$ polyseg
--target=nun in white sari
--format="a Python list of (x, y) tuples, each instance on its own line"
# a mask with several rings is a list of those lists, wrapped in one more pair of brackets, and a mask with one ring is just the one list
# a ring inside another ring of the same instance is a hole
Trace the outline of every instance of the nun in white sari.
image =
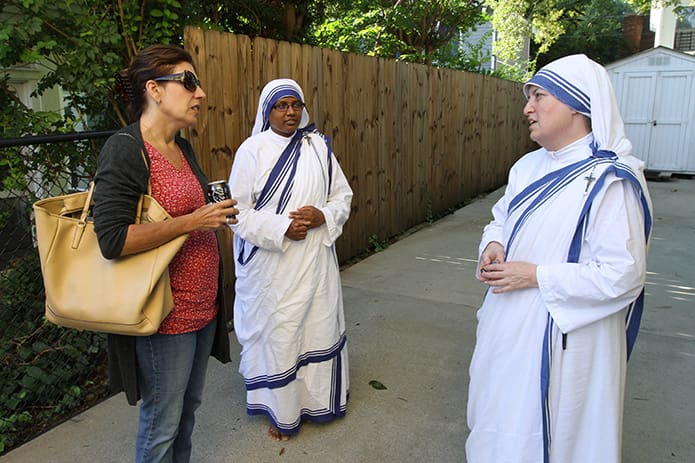
[(276, 440), (285, 439), (298, 432), (303, 420), (321, 422), (345, 416), (349, 385), (347, 348), (339, 267), (334, 244), (349, 216), (353, 193), (331, 149), (328, 138), (308, 124), (309, 117), (305, 107), (302, 89), (291, 79), (277, 79), (268, 83), (262, 91), (252, 136), (243, 142), (236, 153), (229, 181), (232, 196), (238, 201), (238, 223), (233, 225), (236, 280), (234, 312), (234, 330), (242, 348), (239, 370), (244, 379), (247, 391), (247, 411), (249, 415), (266, 415), (271, 423), (269, 434)]
[(647, 244), (651, 226), (651, 207), (641, 162), (631, 155), (632, 145), (626, 138), (606, 69), (582, 55), (573, 55), (554, 61), (540, 70), (523, 88), (528, 100), (524, 109), (532, 139), (543, 147), (524, 156), (512, 167), (504, 196), (493, 208), (493, 220), (482, 232), (478, 278), (489, 287), (479, 312), (476, 345), (470, 367), (468, 410), (469, 437), (466, 444), (467, 463), (620, 463), (626, 363), (639, 327), (646, 274)]

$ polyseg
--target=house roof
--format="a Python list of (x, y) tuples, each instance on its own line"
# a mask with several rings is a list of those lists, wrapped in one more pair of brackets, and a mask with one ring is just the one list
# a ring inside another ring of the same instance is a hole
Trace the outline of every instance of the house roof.
[(641, 60), (652, 58), (658, 55), (671, 57), (681, 61), (686, 68), (695, 67), (695, 56), (675, 50), (661, 46), (659, 46), (654, 48), (648, 49), (609, 64), (605, 66), (607, 70), (614, 70), (629, 65), (637, 63)]

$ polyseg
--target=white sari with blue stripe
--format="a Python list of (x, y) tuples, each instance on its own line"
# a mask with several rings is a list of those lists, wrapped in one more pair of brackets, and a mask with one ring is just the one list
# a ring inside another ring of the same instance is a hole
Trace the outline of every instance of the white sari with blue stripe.
[[(237, 151), (230, 179), (231, 195), (238, 200), (239, 222), (233, 226), (236, 280), (234, 313), (235, 333), (242, 347), (239, 370), (244, 378), (247, 391), (247, 412), (251, 415), (266, 415), (281, 433), (290, 434), (297, 432), (303, 419), (322, 422), (345, 414), (349, 385), (347, 349), (340, 278), (334, 244), (349, 216), (352, 192), (344, 175), (323, 136), (308, 126), (294, 140), (266, 130), (246, 140)], [(283, 236), (290, 223), (288, 213), (306, 205), (313, 205), (323, 212), (327, 223), (309, 231), (305, 240), (293, 241)]]
[(553, 154), (542, 148), (523, 157), (512, 169), (504, 197), (493, 208), (494, 220), (484, 231), (480, 252), (492, 240), (505, 245), (506, 260), (536, 263), (539, 287), (500, 294), (487, 293), (478, 314), (477, 344), (470, 368), (471, 379), (468, 404), (468, 420), (471, 431), (466, 447), (469, 463), (554, 462), (619, 462), (623, 399), (626, 362), (639, 322), (639, 314), (628, 317), (643, 291), (646, 271), (646, 243), (652, 221), (640, 161), (630, 156), (618, 158), (611, 153), (593, 152), (591, 134)]

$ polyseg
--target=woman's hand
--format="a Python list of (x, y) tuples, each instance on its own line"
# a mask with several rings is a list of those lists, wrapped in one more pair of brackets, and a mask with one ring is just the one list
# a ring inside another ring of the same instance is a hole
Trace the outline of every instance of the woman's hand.
[(307, 234), (310, 227), (310, 220), (293, 219), (285, 233), (285, 234), (289, 239), (297, 241), (306, 239)]
[(197, 209), (190, 214), (194, 226), (194, 230), (209, 231), (213, 231), (238, 222), (236, 218), (231, 218), (239, 213), (238, 209), (234, 207), (238, 202), (234, 199), (228, 199), (220, 202), (207, 204)]
[(525, 262), (505, 262), (506, 257), (504, 247), (502, 244), (496, 241), (491, 241), (486, 247), (482, 253), (480, 261), (482, 265), (479, 272), (478, 279), (494, 289), (491, 291), (496, 294), (526, 288), (538, 287), (536, 272), (537, 265)]
[(496, 294), (522, 289), (539, 287), (536, 276), (537, 265), (525, 262), (507, 262), (505, 263), (491, 263), (484, 266), (480, 273), (479, 279), (492, 288), (492, 292)]
[(289, 218), (295, 220), (299, 220), (308, 223), (308, 229), (319, 227), (325, 223), (325, 218), (323, 212), (319, 209), (313, 206), (303, 206), (295, 211), (289, 212)]
[(500, 243), (496, 241), (491, 241), (486, 247), (483, 252), (480, 259), (481, 265), (480, 271), (483, 272), (487, 271), (486, 268), (487, 265), (493, 263), (501, 263), (505, 262), (505, 253), (504, 246)]
[(238, 208), (233, 207), (237, 202), (234, 198), (217, 203), (205, 204), (191, 213), (158, 222), (139, 224), (130, 224), (125, 242), (121, 252), (121, 256), (130, 255), (157, 247), (177, 237), (197, 230), (204, 231), (213, 231), (228, 225), (237, 223), (237, 219), (227, 218), (227, 216), (239, 214)]
[(289, 213), (288, 216), (292, 221), (285, 233), (288, 238), (294, 240), (301, 240), (305, 239), (307, 234), (310, 229), (319, 227), (325, 222), (325, 218), (323, 212), (314, 206), (304, 206)]

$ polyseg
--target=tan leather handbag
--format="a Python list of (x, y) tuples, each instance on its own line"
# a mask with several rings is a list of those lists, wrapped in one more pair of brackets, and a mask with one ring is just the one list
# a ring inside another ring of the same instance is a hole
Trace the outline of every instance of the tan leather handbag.
[[(105, 259), (99, 249), (93, 223), (89, 215), (94, 187), (93, 181), (89, 191), (44, 199), (34, 203), (37, 239), (46, 297), (45, 317), (54, 324), (84, 330), (129, 335), (149, 335), (156, 332), (161, 322), (171, 311), (174, 304), (171, 290), (168, 265), (188, 237), (184, 235), (154, 249), (111, 260)], [(171, 218), (164, 208), (149, 194), (143, 194), (139, 203), (135, 223), (156, 222)], [(148, 184), (148, 193), (152, 190)]]

